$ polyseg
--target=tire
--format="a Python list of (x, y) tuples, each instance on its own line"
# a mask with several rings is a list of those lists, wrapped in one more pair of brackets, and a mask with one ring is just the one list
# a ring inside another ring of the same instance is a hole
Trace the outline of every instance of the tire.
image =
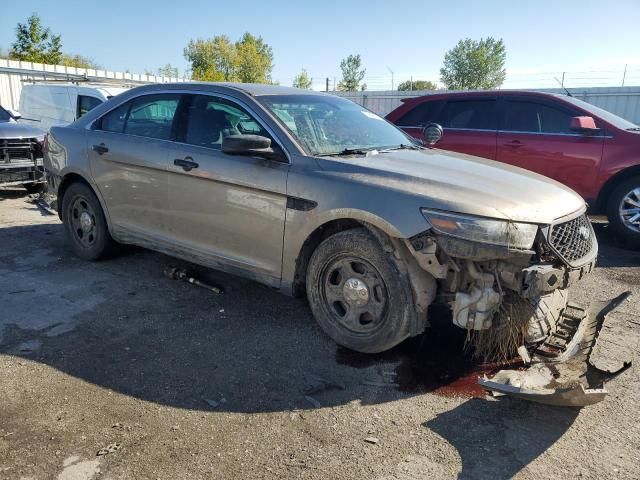
[(103, 210), (96, 196), (90, 187), (83, 183), (77, 182), (69, 186), (63, 195), (62, 212), (62, 217), (65, 228), (65, 235), (75, 254), (82, 259), (93, 261), (104, 259), (112, 255), (115, 249), (115, 243), (109, 233)]
[(323, 331), (338, 344), (355, 351), (366, 353), (378, 353), (392, 348), (410, 336), (417, 315), (407, 274), (400, 273), (397, 265), (390, 255), (385, 253), (379, 241), (363, 227), (337, 233), (324, 240), (312, 254), (307, 270), (306, 282), (307, 296), (312, 312)]
[[(627, 246), (636, 248), (640, 246), (640, 205), (636, 212), (628, 214), (624, 220), (619, 212), (624, 205), (628, 211), (633, 211), (634, 204), (640, 204), (640, 176), (635, 176), (617, 185), (609, 197), (607, 208), (607, 214), (611, 228), (613, 229), (619, 239)], [(633, 225), (628, 221), (634, 220)], [(638, 218), (634, 219), (637, 213)]]
[(35, 183), (31, 183), (23, 184), (23, 186), (29, 194), (38, 194), (46, 192), (47, 188), (47, 184), (42, 182), (33, 182)]

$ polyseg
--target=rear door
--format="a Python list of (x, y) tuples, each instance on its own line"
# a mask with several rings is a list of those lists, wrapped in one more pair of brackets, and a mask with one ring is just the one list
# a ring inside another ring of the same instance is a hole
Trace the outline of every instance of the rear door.
[(498, 149), (497, 160), (536, 172), (556, 180), (568, 186), (589, 200), (593, 192), (600, 160), (602, 156), (604, 134), (586, 135), (570, 129), (571, 117), (582, 115), (581, 112), (561, 103), (534, 96), (504, 96), (503, 100), (503, 112), (502, 123), (498, 136)]
[(92, 175), (106, 204), (112, 222), (117, 233), (145, 240), (166, 236), (167, 223), (166, 219), (168, 202), (168, 153), (174, 133), (173, 120), (182, 95), (174, 93), (161, 93), (149, 95), (142, 95), (127, 102), (106, 114), (97, 121), (94, 129), (89, 131), (87, 145)]
[[(231, 98), (203, 94), (190, 95), (180, 113), (181, 127), (177, 142), (172, 144), (169, 155), (169, 232), (173, 241), (200, 258), (205, 258), (207, 264), (229, 271), (240, 271), (268, 284), (280, 285), (284, 224), (287, 200), (286, 185), (289, 166), (287, 158), (272, 135), (254, 113)], [(271, 138), (273, 148), (282, 152), (280, 161), (251, 156), (229, 155), (221, 151), (223, 137), (235, 134), (254, 134)]]
[(497, 97), (481, 97), (472, 98), (457, 98), (449, 99), (436, 116), (436, 121), (445, 129), (441, 140), (436, 144), (436, 148), (474, 155), (489, 159), (496, 159), (497, 131)]

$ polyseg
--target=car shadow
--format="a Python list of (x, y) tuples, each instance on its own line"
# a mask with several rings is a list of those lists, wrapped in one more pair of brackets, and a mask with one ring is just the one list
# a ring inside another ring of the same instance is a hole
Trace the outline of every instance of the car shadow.
[(632, 248), (625, 244), (615, 233), (606, 222), (592, 222), (599, 244), (598, 266), (615, 268), (618, 267), (636, 267), (640, 266), (640, 248)]
[[(521, 470), (546, 451), (568, 430), (578, 416), (580, 409), (547, 406), (520, 401), (505, 396), (496, 401), (488, 401), (472, 399), (451, 410), (439, 414), (433, 419), (426, 422), (423, 426), (438, 434), (456, 449), (461, 459), (462, 469), (458, 476), (459, 480), (494, 479), (503, 479), (512, 478)], [(545, 475), (554, 476), (550, 471)]]

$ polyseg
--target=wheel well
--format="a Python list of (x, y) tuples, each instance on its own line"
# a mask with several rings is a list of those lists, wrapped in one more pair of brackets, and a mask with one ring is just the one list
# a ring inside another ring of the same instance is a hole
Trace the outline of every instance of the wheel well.
[(598, 212), (605, 212), (607, 207), (608, 198), (613, 191), (621, 182), (626, 180), (633, 176), (640, 175), (640, 165), (636, 165), (623, 170), (616, 174), (607, 181), (599, 193), (595, 210)]
[(364, 226), (363, 224), (353, 219), (339, 219), (325, 223), (314, 230), (306, 239), (296, 260), (296, 266), (293, 284), (293, 294), (297, 297), (302, 297), (305, 293), (305, 287), (307, 266), (313, 253), (323, 240), (334, 234), (339, 232)]
[(62, 207), (64, 195), (69, 186), (74, 183), (78, 182), (86, 184), (89, 188), (93, 188), (91, 186), (82, 176), (75, 173), (70, 173), (65, 175), (57, 190), (57, 195), (58, 215), (61, 220), (63, 220), (62, 215)]

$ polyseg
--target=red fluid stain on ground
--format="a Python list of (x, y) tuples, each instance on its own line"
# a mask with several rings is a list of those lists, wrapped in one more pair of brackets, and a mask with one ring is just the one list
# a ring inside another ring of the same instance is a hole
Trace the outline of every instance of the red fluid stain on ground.
[[(518, 361), (513, 361), (500, 364), (494, 363), (485, 363), (478, 359), (474, 359), (471, 353), (465, 347), (466, 331), (451, 324), (448, 310), (439, 309), (430, 313), (430, 318), (434, 324), (425, 334), (408, 340), (389, 351), (373, 355), (362, 354), (341, 348), (336, 352), (336, 362), (358, 368), (365, 368), (376, 364), (388, 362), (400, 363), (396, 370), (396, 382), (400, 391), (416, 393), (432, 392), (439, 395), (450, 397), (480, 398), (486, 395), (485, 390), (477, 384), (478, 377), (491, 376), (500, 369), (507, 367), (514, 368)], [(434, 317), (440, 318), (438, 322), (433, 322)]]

